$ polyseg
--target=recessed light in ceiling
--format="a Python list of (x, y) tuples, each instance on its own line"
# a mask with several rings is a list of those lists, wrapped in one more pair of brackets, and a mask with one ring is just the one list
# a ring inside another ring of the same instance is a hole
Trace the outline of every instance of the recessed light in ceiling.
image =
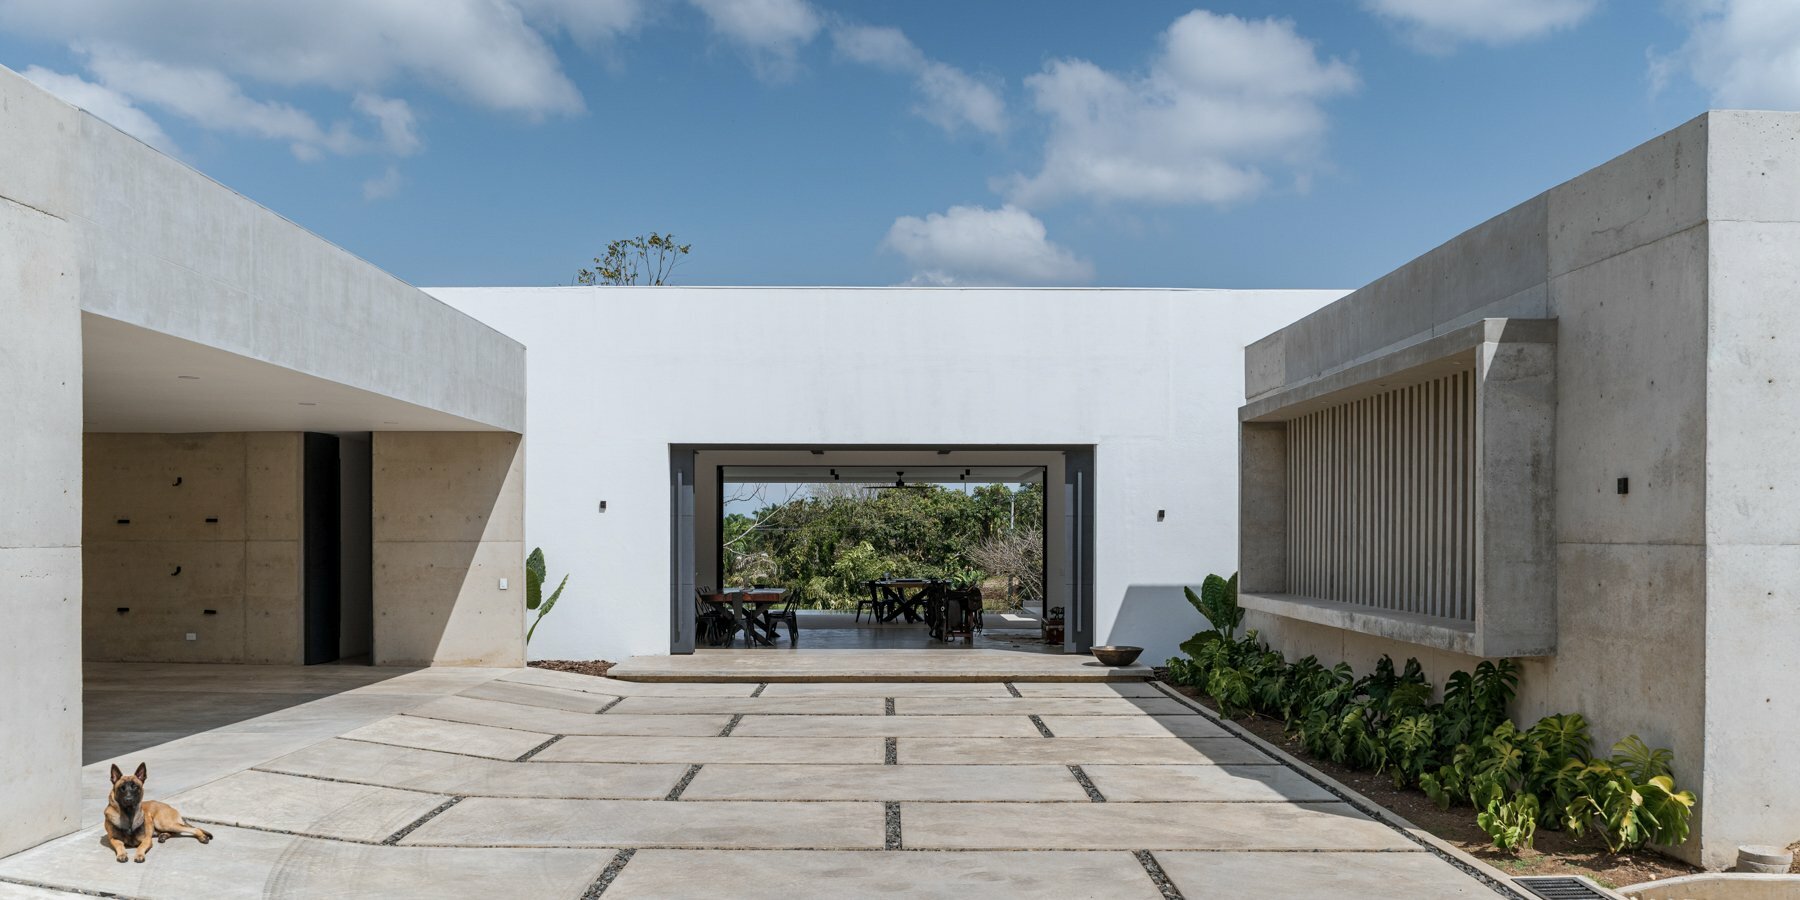
[(179, 375), (176, 377), (180, 380), (199, 380), (200, 377), (195, 375)]
[(298, 405), (311, 407), (312, 406), (317, 406), (316, 402), (311, 402), (301, 401)]

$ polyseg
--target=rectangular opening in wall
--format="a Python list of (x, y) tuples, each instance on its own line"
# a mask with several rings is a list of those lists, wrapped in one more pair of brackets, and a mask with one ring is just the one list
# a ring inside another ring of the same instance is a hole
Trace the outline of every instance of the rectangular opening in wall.
[(1297, 416), (1287, 422), (1288, 508), (1287, 584), (1290, 593), (1383, 610), (1473, 622), (1475, 617), (1474, 529), (1475, 439), (1475, 379), (1472, 371), (1459, 372)]

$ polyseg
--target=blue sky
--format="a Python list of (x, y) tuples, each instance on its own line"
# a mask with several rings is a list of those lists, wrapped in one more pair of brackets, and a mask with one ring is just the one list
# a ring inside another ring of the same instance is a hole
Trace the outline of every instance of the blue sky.
[(1780, 0), (1322, 0), (1310, 2), (941, 2), (930, 0), (323, 0), (301, 5), (226, 0), (0, 0), (0, 61), (400, 277), (420, 285), (563, 284), (612, 237), (669, 230), (695, 247), (673, 280), (688, 284), (1008, 283), (1207, 287), (1356, 287), (1496, 213), (1715, 106), (1800, 107), (1800, 3)]

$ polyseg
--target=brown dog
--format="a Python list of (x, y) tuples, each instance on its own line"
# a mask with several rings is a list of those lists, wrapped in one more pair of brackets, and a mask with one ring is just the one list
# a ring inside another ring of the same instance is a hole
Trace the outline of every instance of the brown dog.
[(115, 851), (117, 862), (126, 862), (128, 849), (136, 848), (135, 862), (142, 863), (150, 847), (152, 836), (159, 843), (171, 835), (191, 835), (202, 843), (209, 843), (212, 837), (206, 831), (186, 823), (174, 808), (164, 803), (144, 800), (144, 783), (147, 778), (147, 765), (140, 763), (133, 776), (125, 776), (116, 764), (111, 767), (112, 786), (103, 819), (106, 840)]

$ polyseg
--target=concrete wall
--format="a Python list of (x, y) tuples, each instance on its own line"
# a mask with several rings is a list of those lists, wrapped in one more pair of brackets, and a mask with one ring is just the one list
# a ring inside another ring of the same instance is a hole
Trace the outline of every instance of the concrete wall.
[(519, 435), (494, 433), (377, 433), (372, 442), (373, 662), (378, 665), (467, 665), (518, 666), (524, 662), (524, 544), (525, 455)]
[(1236, 517), (1235, 412), (1242, 385), (1239, 353), (1245, 342), (1341, 295), (1322, 291), (740, 288), (462, 288), (431, 292), (527, 345), (530, 392), (526, 547), (542, 546), (554, 571), (571, 573), (568, 590), (531, 645), (533, 657), (617, 658), (669, 652), (670, 445), (879, 446), (1095, 446), (1096, 640), (1141, 644), (1159, 662), (1204, 623), (1180, 596), (1180, 587), (1234, 566)]
[[(68, 179), (68, 159), (59, 152), (79, 124), (76, 112), (15, 79), (0, 78), (0, 249), (0, 414), (0, 487), (0, 622), (0, 774), (5, 787), (5, 815), (0, 816), (0, 856), (25, 848), (77, 827), (82, 731), (80, 656), (81, 574), (81, 395), (80, 273), (74, 248), (74, 226), (54, 209), (54, 199)], [(31, 120), (47, 134), (24, 135), (10, 125), (17, 119)]]
[[(1800, 488), (1800, 473), (1778, 449), (1791, 443), (1795, 389), (1788, 385), (1800, 229), (1800, 115), (1712, 112), (1485, 223), (1343, 301), (1253, 345), (1245, 360), (1253, 397), (1441, 333), (1471, 315), (1557, 318), (1555, 494), (1556, 655), (1527, 663), (1516, 713), (1522, 720), (1564, 710), (1586, 715), (1602, 748), (1631, 732), (1675, 751), (1676, 776), (1700, 795), (1696, 834), (1678, 853), (1708, 865), (1729, 865), (1739, 842), (1786, 844), (1800, 837), (1800, 781), (1777, 774), (1800, 737), (1800, 714), (1782, 710), (1777, 689), (1796, 675), (1792, 577), (1800, 568), (1800, 517), (1786, 498)], [(1284, 652), (1347, 660), (1365, 670), (1379, 654), (1418, 655), (1437, 679), (1476, 660), (1260, 614), (1246, 619)], [(1619, 477), (1629, 478), (1629, 494), (1616, 493)]]
[(301, 435), (297, 433), (220, 434), (88, 434), (84, 448), (83, 581), (83, 657), (90, 660), (298, 664), (302, 663)]

